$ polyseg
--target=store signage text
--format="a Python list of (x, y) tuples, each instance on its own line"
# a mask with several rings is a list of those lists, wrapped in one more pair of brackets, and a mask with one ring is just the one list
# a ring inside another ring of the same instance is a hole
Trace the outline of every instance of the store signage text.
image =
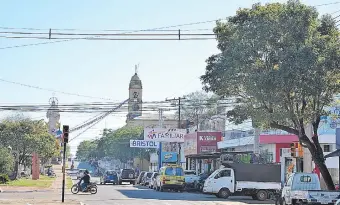
[(199, 140), (202, 141), (216, 141), (217, 137), (215, 136), (199, 136)]
[(154, 141), (137, 140), (130, 140), (130, 147), (146, 148), (157, 148), (159, 147), (159, 143)]

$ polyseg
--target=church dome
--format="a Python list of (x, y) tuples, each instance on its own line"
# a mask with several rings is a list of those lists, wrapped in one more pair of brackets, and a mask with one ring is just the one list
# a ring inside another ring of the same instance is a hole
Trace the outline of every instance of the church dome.
[(142, 88), (142, 83), (137, 73), (135, 73), (131, 78), (129, 86), (129, 88)]

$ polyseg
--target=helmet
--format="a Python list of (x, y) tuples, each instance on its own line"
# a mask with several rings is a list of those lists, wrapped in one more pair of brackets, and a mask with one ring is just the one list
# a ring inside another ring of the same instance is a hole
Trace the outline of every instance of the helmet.
[(89, 171), (87, 170), (84, 171), (85, 174), (89, 174)]

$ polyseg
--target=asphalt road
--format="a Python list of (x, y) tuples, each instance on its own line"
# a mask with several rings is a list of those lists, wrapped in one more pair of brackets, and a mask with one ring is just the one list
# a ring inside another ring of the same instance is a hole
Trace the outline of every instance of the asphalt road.
[(197, 193), (193, 193), (163, 192), (158, 192), (148, 188), (139, 186), (127, 185), (98, 185), (98, 190), (97, 194), (93, 195), (86, 193), (79, 193), (75, 195), (67, 195), (67, 198), (72, 199), (76, 199), (82, 201), (86, 205), (154, 205), (222, 205), (226, 204), (231, 205), (254, 204), (272, 204), (272, 202), (264, 202), (256, 201), (246, 197), (230, 197), (228, 200), (216, 198), (215, 196), (207, 195)]

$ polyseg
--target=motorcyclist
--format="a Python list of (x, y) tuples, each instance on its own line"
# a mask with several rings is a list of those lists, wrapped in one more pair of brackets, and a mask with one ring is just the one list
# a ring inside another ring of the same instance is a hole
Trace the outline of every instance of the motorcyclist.
[[(84, 171), (84, 176), (80, 179), (79, 183), (81, 183), (80, 185), (83, 192), (87, 191), (86, 190), (86, 188), (90, 183), (90, 178), (89, 171), (87, 170)], [(84, 181), (83, 182), (83, 183), (80, 182)]]

